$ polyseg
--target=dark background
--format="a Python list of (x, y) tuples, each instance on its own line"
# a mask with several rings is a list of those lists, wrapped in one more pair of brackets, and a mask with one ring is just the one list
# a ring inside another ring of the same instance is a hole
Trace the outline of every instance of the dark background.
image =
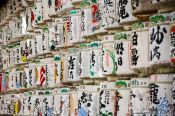
[(0, 8), (6, 4), (8, 0), (0, 0)]

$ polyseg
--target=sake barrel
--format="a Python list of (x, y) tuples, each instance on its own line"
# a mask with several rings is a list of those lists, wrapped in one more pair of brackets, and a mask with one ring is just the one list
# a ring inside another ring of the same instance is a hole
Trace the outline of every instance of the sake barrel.
[(90, 35), (101, 35), (107, 33), (107, 30), (104, 29), (105, 25), (103, 25), (103, 10), (104, 10), (101, 3), (102, 3), (102, 1), (98, 1), (100, 2), (91, 5), (92, 13), (92, 32), (94, 32)]
[(1, 51), (3, 56), (2, 60), (3, 58), (3, 69), (7, 69), (8, 66), (9, 68), (9, 55), (8, 51), (9, 51), (7, 47), (6, 49), (4, 49)]
[(5, 99), (6, 99), (4, 94), (2, 101), (2, 106), (1, 106), (3, 114), (5, 114), (6, 109), (5, 108), (6, 104), (5, 103)]
[(69, 97), (70, 101), (70, 105), (69, 114), (71, 116), (77, 116), (78, 114), (78, 92), (73, 90), (74, 91), (71, 91), (69, 95), (70, 95), (70, 99)]
[(3, 72), (2, 82), (2, 86), (1, 91), (2, 93), (6, 92), (9, 88), (10, 77), (9, 72), (5, 72), (4, 74)]
[(150, 76), (151, 82), (149, 86), (150, 92), (150, 107), (151, 111), (150, 109), (150, 114), (155, 115), (172, 115), (173, 109), (171, 108), (172, 102), (172, 91), (171, 93), (173, 81), (174, 77), (173, 74), (155, 74)]
[(48, 14), (51, 18), (53, 15), (53, 17), (57, 15), (60, 11), (62, 6), (62, 1), (60, 0), (53, 0), (48, 2), (50, 3), (48, 4), (49, 6), (49, 14)]
[[(8, 99), (7, 101), (7, 95), (4, 96), (4, 102), (3, 100), (4, 104), (3, 109), (4, 114), (7, 114), (7, 103)], [(10, 100), (10, 99), (9, 98), (9, 100)], [(9, 107), (10, 109), (10, 106)]]
[(26, 101), (26, 97), (25, 93), (21, 93), (20, 95), (19, 93), (19, 99), (21, 96), (22, 100), (21, 98), (22, 106), (20, 114), (20, 115), (24, 114), (22, 115), (27, 115), (25, 113)]
[(1, 96), (1, 98), (0, 102), (1, 106), (0, 104), (1, 114), (5, 114), (4, 108), (5, 106), (4, 99), (5, 101), (5, 95)]
[(133, 24), (133, 30), (131, 36), (132, 43), (131, 50), (131, 65), (132, 69), (140, 69), (141, 71), (141, 68), (146, 68), (150, 67), (149, 58), (149, 49), (148, 51), (149, 47), (149, 27), (148, 29), (149, 23), (147, 22), (141, 22)]
[(39, 90), (36, 90), (33, 97), (34, 101), (33, 102), (33, 111), (32, 115), (42, 115), (43, 111), (43, 107), (42, 104), (43, 106), (43, 102), (44, 96), (43, 98), (44, 94), (44, 91), (42, 90), (43, 91)]
[(174, 11), (172, 12), (171, 13), (171, 23), (173, 23), (174, 25), (175, 21), (175, 11)]
[(114, 36), (112, 35), (106, 35), (102, 37), (102, 43), (103, 57), (102, 56), (103, 60), (103, 74), (106, 75), (110, 75), (115, 74), (115, 73), (117, 69), (116, 64), (116, 60), (115, 49)]
[(10, 73), (9, 74), (9, 81), (8, 85), (9, 83), (8, 87), (9, 85), (9, 90), (14, 90), (16, 86), (16, 79), (15, 78), (16, 74), (15, 70), (17, 69), (12, 69)]
[(76, 43), (81, 42), (81, 36), (80, 38), (81, 31), (81, 27), (80, 29), (81, 25), (81, 15), (80, 10), (71, 10), (70, 13), (70, 18), (71, 16), (70, 20), (71, 18), (70, 22), (71, 26), (70, 24), (71, 31), (70, 34), (71, 32), (71, 37), (72, 37), (70, 41), (72, 43)]
[(29, 68), (24, 68), (23, 75), (23, 87), (26, 88), (24, 89), (29, 88)]
[(9, 67), (12, 66), (16, 61), (17, 63), (16, 58), (16, 54), (17, 56), (16, 51), (16, 49), (12, 48), (15, 46), (11, 45), (10, 45), (8, 50), (7, 50), (9, 61), (9, 66), (8, 64)]
[(36, 51), (35, 47), (36, 49), (35, 44), (36, 44), (35, 41), (34, 37), (29, 37), (29, 39), (27, 39), (28, 55), (28, 59), (30, 59), (34, 57), (35, 57), (36, 54), (34, 53), (36, 52), (35, 49)]
[(59, 85), (60, 84), (61, 76), (61, 54), (57, 54), (55, 55), (54, 56), (54, 60), (55, 64), (54, 71), (54, 80), (56, 85)]
[(82, 7), (81, 10), (81, 23), (80, 21), (81, 25), (80, 24), (81, 30), (80, 28), (81, 31), (81, 37), (83, 37), (91, 34), (92, 32), (92, 8), (90, 7)]
[(115, 94), (116, 96), (115, 91), (115, 82), (104, 82), (100, 83), (100, 115), (115, 115)]
[(118, 0), (117, 4), (119, 17), (119, 24), (127, 24), (133, 22), (137, 20), (137, 18), (132, 15), (132, 7), (131, 0)]
[(149, 56), (151, 61), (151, 65), (162, 65), (169, 64), (170, 62), (170, 58), (171, 52), (170, 48), (171, 44), (170, 25), (168, 23), (170, 22), (171, 18), (170, 14), (159, 14), (161, 15), (152, 16), (150, 19), (150, 20), (154, 26), (152, 26), (149, 30), (150, 44), (149, 46), (150, 54)]
[(10, 66), (14, 66), (14, 64), (19, 64), (20, 62), (20, 57), (21, 53), (20, 55), (21, 52), (19, 51), (20, 49), (20, 43), (16, 43), (18, 44), (14, 44), (12, 50), (13, 48), (13, 54), (12, 52), (10, 59), (11, 57)]
[[(38, 26), (36, 24), (39, 22), (35, 20), (38, 18), (38, 17), (37, 17), (35, 9), (36, 5), (35, 2), (34, 4), (31, 8), (31, 16), (32, 20), (31, 18), (32, 30), (35, 26), (36, 27)], [(40, 18), (42, 17), (39, 17), (39, 21), (40, 20), (42, 20)]]
[[(12, 114), (13, 112), (13, 101), (11, 99), (10, 95), (5, 95), (5, 99), (4, 103), (5, 101), (4, 113), (7, 114)], [(10, 102), (12, 103), (9, 103)]]
[(48, 61), (46, 63), (46, 86), (49, 87), (54, 87), (56, 85), (54, 77), (55, 71), (55, 64), (53, 58), (47, 58), (42, 60)]
[(36, 34), (35, 37), (35, 48), (36, 46), (35, 53), (36, 55), (40, 55), (43, 54), (43, 44), (41, 43), (43, 43), (42, 39), (42, 35), (40, 34)]
[(4, 45), (7, 45), (8, 41), (7, 36), (6, 32), (7, 34), (6, 30), (7, 32), (7, 25), (5, 25), (5, 27), (4, 25), (2, 29), (3, 31), (4, 43)]
[(99, 97), (100, 95), (99, 90), (99, 86), (93, 85), (81, 85), (80, 87), (79, 85), (78, 98), (78, 115), (81, 115), (79, 116), (84, 115), (82, 116), (87, 115), (92, 116), (99, 115)]
[(56, 35), (58, 36), (55, 36), (58, 42), (57, 47), (59, 48), (60, 47), (64, 47), (66, 42), (65, 38), (64, 37), (64, 24), (62, 18), (57, 18), (59, 19), (55, 19), (55, 25), (56, 23), (55, 27)]
[[(44, 58), (46, 59), (41, 59), (40, 62), (40, 67), (41, 65), (40, 70), (40, 74), (39, 72), (40, 76), (40, 79), (44, 78), (43, 79), (44, 82), (43, 83), (44, 85), (43, 86), (49, 87), (50, 86), (54, 86), (55, 84), (54, 85), (53, 72), (54, 67), (53, 63), (53, 59), (51, 58)], [(41, 79), (40, 81), (40, 85), (42, 83)]]
[(33, 18), (35, 17), (33, 15), (35, 14), (32, 14), (32, 8), (31, 7), (27, 7), (25, 11), (26, 13), (26, 21), (27, 31), (31, 30), (32, 28), (32, 20), (35, 20)]
[(131, 0), (132, 7), (132, 11), (133, 15), (137, 15), (135, 16), (140, 15), (144, 15), (142, 16), (146, 15), (149, 15), (157, 12), (157, 10), (155, 6), (153, 5), (151, 1), (145, 0)]
[(0, 70), (3, 70), (3, 60), (2, 53), (0, 53)]
[(34, 99), (35, 101), (34, 96), (34, 91), (31, 91), (23, 93), (25, 94), (24, 110), (24, 114), (27, 115), (32, 115), (33, 114), (34, 104)]
[(80, 66), (80, 71), (79, 69), (80, 76), (79, 74), (80, 78), (85, 78), (90, 77), (90, 72), (89, 74), (90, 70), (90, 44), (88, 43), (84, 43), (86, 44), (80, 44), (79, 48), (80, 48), (79, 58), (78, 62)]
[(29, 66), (29, 82), (28, 80), (29, 84), (29, 87), (32, 87), (30, 88), (35, 87), (35, 83), (37, 79), (38, 81), (38, 73), (39, 73), (35, 63), (30, 63)]
[(43, 98), (42, 103), (42, 108), (43, 106), (42, 113), (43, 115), (52, 116), (53, 114), (53, 98), (52, 91), (50, 90), (46, 90), (45, 89)]
[(94, 3), (90, 5), (92, 10), (91, 9), (92, 13), (92, 32), (95, 33), (96, 31), (100, 31), (102, 24), (101, 26), (102, 18), (101, 9), (102, 11), (101, 6), (99, 3)]
[[(15, 27), (16, 29), (15, 24), (15, 23), (13, 19), (9, 21), (7, 26), (8, 26), (9, 29), (6, 30), (6, 33), (8, 33), (7, 38), (7, 42), (10, 42), (11, 40), (15, 40), (14, 39), (16, 35), (15, 36), (16, 31)], [(3, 29), (3, 31), (4, 31), (4, 30)]]
[(60, 103), (61, 101), (60, 108), (60, 116), (69, 116), (69, 107), (70, 103), (69, 96), (70, 98), (68, 91), (69, 93), (69, 89), (67, 88), (61, 88), (60, 91), (61, 95), (61, 99)]
[[(24, 106), (25, 98), (25, 94), (24, 93), (20, 93), (18, 96), (19, 101), (20, 101), (22, 102), (21, 103), (21, 108), (19, 113), (20, 115), (24, 114)], [(20, 102), (19, 103), (19, 107), (20, 106)]]
[(148, 115), (149, 107), (150, 103), (149, 102), (150, 95), (149, 92), (149, 88), (150, 78), (132, 78), (131, 81), (131, 87), (129, 101), (129, 109), (130, 115), (137, 115), (135, 116), (144, 115)]
[(26, 63), (28, 58), (28, 53), (27, 52), (28, 48), (27, 45), (27, 41), (25, 40), (26, 41), (21, 41), (20, 44), (19, 48), (17, 48), (17, 61), (19, 58), (19, 63)]
[(129, 31), (127, 32), (120, 32), (116, 33), (113, 35), (115, 40), (115, 46), (114, 44), (115, 53), (114, 51), (116, 58), (116, 74), (119, 75), (132, 75), (134, 73), (131, 69), (130, 60), (131, 44), (130, 36), (131, 32)]
[(14, 24), (14, 29), (16, 29), (15, 32), (16, 30), (15, 35), (14, 37), (20, 37), (21, 35), (22, 29), (20, 25), (22, 25), (21, 17), (14, 17), (15, 25)]
[(67, 51), (69, 51), (68, 55), (67, 59), (68, 57), (68, 81), (80, 81), (79, 74), (80, 76), (79, 70), (80, 72), (80, 65), (78, 63), (79, 58), (78, 53), (79, 55), (79, 50), (76, 48), (71, 48)]
[(71, 23), (70, 25), (71, 20), (70, 22), (70, 17), (71, 16), (67, 15), (62, 17), (64, 25), (64, 30), (65, 28), (64, 32), (65, 44), (65, 46), (71, 46), (72, 45), (70, 41), (71, 41), (72, 36), (71, 35), (71, 25), (70, 27)]
[(61, 82), (67, 82), (68, 80), (68, 75), (69, 77), (68, 73), (69, 75), (68, 65), (69, 61), (68, 63), (68, 52), (64, 52), (63, 54), (62, 52), (61, 63), (61, 80), (60, 78)]
[(91, 48), (90, 53), (90, 78), (97, 78), (104, 77), (102, 74), (102, 51), (101, 46), (102, 48), (101, 42), (95, 41), (97, 42), (93, 42), (92, 41), (91, 46), (90, 50)]
[(130, 88), (130, 80), (117, 80), (115, 83), (116, 88), (115, 93), (115, 113), (117, 116), (124, 115), (129, 115), (129, 104)]
[(62, 12), (66, 12), (72, 10), (73, 8), (73, 4), (72, 6), (71, 0), (62, 0), (61, 3), (62, 4), (61, 9)]
[(4, 44), (7, 45), (8, 41), (9, 41), (7, 36), (7, 32), (8, 24), (7, 24), (2, 27), (3, 35), (4, 40), (3, 38), (4, 41)]
[(172, 88), (171, 90), (172, 94), (172, 98), (173, 110), (172, 114), (174, 115), (175, 114), (174, 109), (175, 111), (174, 103), (175, 105), (175, 75), (174, 75)]
[(171, 52), (171, 62), (174, 66), (175, 64), (175, 24), (173, 24), (171, 25), (170, 34), (170, 42), (171, 44), (170, 48)]
[(118, 8), (117, 5), (119, 0), (111, 0), (111, 1), (109, 4), (106, 0), (102, 0), (101, 2), (101, 6), (103, 10), (102, 11), (102, 15), (103, 13), (102, 17), (102, 21), (103, 23), (101, 24), (105, 26), (103, 27), (107, 29), (114, 28), (119, 28), (121, 27), (118, 22), (119, 20)]
[(55, 115), (59, 115), (60, 113), (61, 99), (61, 94), (59, 94), (59, 90), (60, 89), (57, 88), (53, 89), (52, 93), (53, 91), (53, 114)]
[(3, 114), (3, 108), (4, 104), (2, 103), (4, 98), (3, 97), (5, 96), (1, 95), (0, 98), (0, 114)]
[(49, 53), (49, 49), (50, 51), (49, 46), (49, 33), (47, 25), (42, 31), (42, 48), (43, 54), (48, 53)]
[(23, 114), (22, 110), (23, 112), (23, 97), (24, 97), (22, 93), (20, 94), (15, 94), (14, 97), (15, 95), (14, 100), (14, 114), (18, 115), (22, 115)]
[[(21, 59), (20, 61), (21, 57), (22, 53), (21, 53), (20, 49), (22, 45), (21, 43), (17, 43), (13, 45), (13, 52), (11, 58), (11, 66), (13, 66), (15, 64), (20, 64), (21, 63)], [(23, 50), (23, 49), (22, 48), (22, 50)]]
[(62, 47), (64, 47), (65, 42), (64, 35), (62, 34), (64, 34), (63, 30), (63, 26), (64, 26), (62, 22), (59, 22), (59, 18), (58, 20), (55, 20), (55, 22), (50, 24), (49, 27), (49, 46), (50, 50), (52, 50)]
[(4, 115), (6, 112), (7, 114), (7, 107), (6, 98), (7, 100), (6, 96), (8, 95), (4, 95), (3, 103), (3, 107), (2, 107)]
[(16, 84), (15, 88), (18, 89), (23, 89), (24, 87), (24, 76), (23, 69), (16, 69), (16, 73), (15, 78)]
[(5, 95), (4, 94), (1, 98), (1, 108), (0, 106), (1, 110), (1, 114), (5, 114), (4, 108), (5, 106), (5, 101), (4, 103), (5, 99)]
[(42, 6), (42, 10), (40, 10), (44, 12), (42, 13), (43, 17), (43, 21), (46, 22), (52, 19), (49, 17), (50, 9), (49, 8), (50, 6), (52, 1), (42, 0), (42, 4), (41, 2)]
[(46, 82), (46, 65), (44, 64), (37, 64), (36, 66), (35, 73), (36, 77), (35, 75), (35, 82), (36, 86), (45, 86)]
[[(3, 75), (4, 74), (0, 73), (0, 94), (2, 91), (2, 81)], [(0, 97), (0, 99), (1, 99), (1, 98)]]
[(35, 21), (34, 25), (37, 24), (42, 23), (43, 19), (43, 15), (41, 14), (43, 14), (42, 5), (42, 1), (38, 0), (34, 2), (34, 8), (33, 12), (34, 12)]
[(21, 25), (21, 35), (26, 35), (27, 33), (27, 26), (26, 15), (26, 11), (24, 11), (20, 13)]
[(5, 111), (6, 109), (5, 114), (14, 114), (14, 94), (12, 95), (13, 94), (8, 94), (7, 96), (6, 94), (6, 99), (5, 104), (6, 104), (5, 109)]
[[(9, 26), (14, 28), (12, 31), (13, 34), (11, 39), (14, 39), (15, 37), (17, 37), (18, 34), (19, 32), (19, 25), (17, 25), (17, 21), (20, 24), (20, 20), (19, 20), (19, 17), (17, 18), (17, 17), (14, 17), (12, 18), (12, 21), (9, 21), (9, 24), (13, 24)], [(8, 41), (8, 36), (6, 39)], [(9, 25), (6, 25), (6, 27)], [(14, 21), (12, 22), (12, 21)], [(19, 22), (18, 21), (19, 21)], [(7, 30), (6, 30), (7, 31)], [(6, 32), (7, 33), (7, 32)], [(10, 39), (9, 39), (10, 40)]]

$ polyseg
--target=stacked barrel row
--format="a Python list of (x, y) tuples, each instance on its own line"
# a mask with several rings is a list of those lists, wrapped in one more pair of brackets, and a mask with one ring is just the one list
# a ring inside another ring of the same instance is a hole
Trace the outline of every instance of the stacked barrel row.
[[(39, 37), (37, 36), (33, 36), (36, 38), (24, 40), (20, 42), (14, 44), (3, 49), (1, 53), (2, 57), (2, 69), (6, 69), (4, 71), (10, 74), (10, 80), (16, 81), (11, 77), (16, 77), (20, 78), (18, 74), (13, 74), (17, 70), (22, 70), (22, 72), (25, 72), (26, 79), (28, 77), (33, 80), (37, 83), (37, 80), (42, 81), (42, 83), (46, 81), (46, 76), (48, 77), (49, 83), (53, 84), (54, 79), (65, 82), (76, 81), (80, 81), (84, 78), (100, 78), (105, 77), (109, 75), (119, 75), (130, 76), (135, 75), (141, 72), (147, 75), (155, 73), (155, 69), (160, 66), (168, 66), (169, 68), (173, 65), (174, 61), (175, 46), (174, 45), (174, 25), (169, 24), (172, 15), (168, 14), (164, 14), (150, 17), (151, 22), (141, 22), (133, 24), (133, 31), (128, 31), (116, 32), (115, 34), (107, 35), (102, 36), (102, 41), (94, 41), (89, 43), (79, 44), (74, 47), (65, 49), (60, 49), (60, 51), (53, 52), (50, 58), (37, 59), (33, 59), (38, 52), (37, 56), (44, 54), (45, 50), (49, 53), (47, 49), (42, 49), (50, 43), (47, 41), (42, 41), (49, 39), (47, 38), (43, 39), (42, 33)], [(29, 73), (31, 73), (30, 68), (36, 73), (30, 75), (32, 77), (29, 77)], [(19, 64), (25, 65), (20, 69)], [(58, 76), (54, 78), (55, 73)], [(154, 25), (150, 28), (149, 25)], [(19, 66), (17, 67), (11, 67), (13, 66)], [(148, 71), (144, 71), (150, 68)], [(24, 79), (22, 75), (20, 77)], [(40, 79), (44, 77), (44, 80)], [(163, 20), (163, 22), (159, 21)]]
[(175, 11), (174, 0), (79, 0), (8, 0), (7, 4), (0, 9), (0, 81), (0, 114), (5, 114), (51, 116), (55, 115), (66, 116), (141, 116), (159, 115), (162, 116), (171, 116), (175, 115), (174, 101), (175, 97), (175, 84), (174, 79), (175, 67)]
[(50, 116), (54, 115), (67, 116), (71, 116), (102, 115), (111, 115), (109, 116), (118, 115), (123, 115), (123, 116), (127, 115), (131, 116), (132, 115), (143, 115), (147, 116), (154, 115), (165, 115), (174, 116), (174, 87), (173, 81), (174, 79), (173, 74), (156, 74), (149, 77), (151, 78), (133, 78), (130, 80), (119, 80), (115, 82), (103, 82), (98, 85), (81, 85), (76, 87), (66, 88), (66, 87), (58, 89), (48, 90), (38, 90), (17, 94), (11, 94), (1, 95), (0, 98), (1, 114), (31, 115), (45, 115)]

